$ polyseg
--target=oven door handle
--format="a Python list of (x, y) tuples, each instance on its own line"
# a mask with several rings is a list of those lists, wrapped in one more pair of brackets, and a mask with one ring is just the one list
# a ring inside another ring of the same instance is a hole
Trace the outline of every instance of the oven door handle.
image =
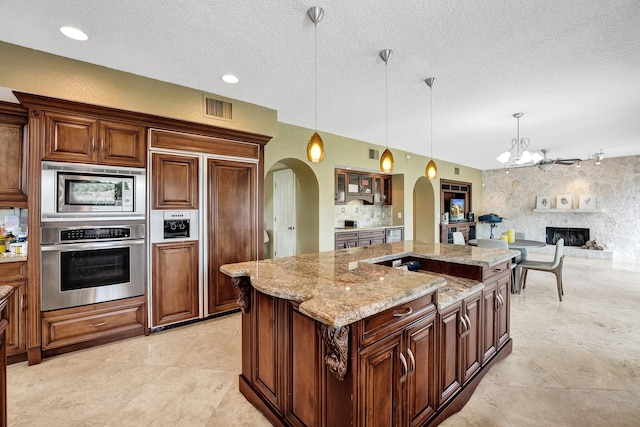
[(50, 245), (41, 245), (41, 251), (53, 251), (64, 252), (88, 249), (104, 249), (126, 247), (130, 247), (134, 245), (141, 245), (145, 243), (145, 239), (136, 239), (132, 240), (110, 241), (95, 241), (84, 243), (74, 243)]

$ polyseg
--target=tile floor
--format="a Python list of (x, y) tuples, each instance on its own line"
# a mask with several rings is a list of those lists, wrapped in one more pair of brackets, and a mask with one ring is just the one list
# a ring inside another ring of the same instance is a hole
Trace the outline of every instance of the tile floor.
[[(558, 302), (553, 275), (530, 271), (528, 286), (522, 295), (512, 295), (511, 328), (514, 345), (513, 353), (489, 371), (464, 409), (444, 422), (442, 426), (640, 426), (640, 286), (638, 282), (640, 264), (566, 257), (564, 276), (565, 300)], [(39, 365), (27, 367), (25, 362), (8, 366), (9, 426), (66, 426), (266, 426), (270, 424), (237, 392), (240, 364), (240, 318), (236, 314), (48, 359)]]

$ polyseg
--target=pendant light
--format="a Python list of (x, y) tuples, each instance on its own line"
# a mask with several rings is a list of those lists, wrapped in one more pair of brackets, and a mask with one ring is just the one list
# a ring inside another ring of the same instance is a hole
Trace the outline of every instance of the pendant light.
[(385, 122), (386, 120), (385, 146), (386, 148), (380, 158), (380, 171), (387, 173), (393, 172), (394, 166), (394, 159), (392, 154), (388, 147), (388, 61), (390, 58), (393, 51), (389, 49), (384, 50), (380, 51), (379, 55), (381, 59), (385, 62)]
[(310, 162), (322, 162), (325, 154), (323, 140), (317, 132), (317, 23), (323, 19), (324, 15), (324, 9), (318, 6), (307, 9), (307, 15), (314, 24), (314, 132), (309, 141), (307, 147), (307, 157)]
[(433, 119), (432, 86), (436, 79), (435, 77), (430, 77), (425, 80), (425, 83), (429, 86), (430, 90), (430, 128), (431, 150), (431, 158), (425, 169), (425, 175), (428, 179), (432, 180), (437, 177), (437, 167), (433, 159)]

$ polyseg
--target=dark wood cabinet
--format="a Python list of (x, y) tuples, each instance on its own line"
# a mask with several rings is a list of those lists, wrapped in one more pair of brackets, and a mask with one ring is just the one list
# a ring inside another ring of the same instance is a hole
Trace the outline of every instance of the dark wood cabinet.
[(146, 309), (146, 296), (132, 298), (53, 311), (43, 312), (41, 321), (42, 333), (42, 350), (50, 350), (49, 355), (57, 354), (65, 351), (59, 349), (65, 347), (76, 349), (139, 335), (147, 334)]
[(144, 126), (106, 119), (63, 112), (43, 111), (43, 119), (45, 136), (44, 141), (44, 148), (42, 159), (53, 161), (99, 164), (129, 167), (146, 167), (146, 130)]
[(440, 357), (439, 362), (439, 384), (438, 388), (439, 396), (439, 406), (443, 405), (461, 389), (463, 380), (462, 366), (460, 361), (460, 357), (462, 353), (462, 335), (465, 330), (461, 319), (462, 313), (461, 303), (456, 303), (440, 313), (438, 322), (439, 330), (439, 353)]
[(209, 159), (207, 168), (209, 213), (207, 218), (208, 230), (207, 242), (208, 246), (208, 276), (209, 282), (206, 287), (208, 294), (208, 315), (236, 309), (237, 296), (229, 277), (220, 272), (220, 265), (255, 260), (258, 255), (257, 240), (258, 231), (257, 222), (257, 165), (254, 163)]
[(182, 242), (156, 243), (152, 244), (152, 267), (151, 313), (154, 327), (197, 318), (199, 313), (198, 241), (184, 241)]
[(152, 192), (151, 209), (186, 210), (196, 210), (199, 206), (198, 196), (199, 192), (199, 161), (198, 157), (161, 153), (152, 153)]
[(482, 315), (482, 293), (478, 292), (464, 299), (462, 306), (462, 310), (461, 317), (464, 321), (465, 332), (463, 332), (462, 353), (462, 364), (463, 384), (467, 383), (480, 369), (482, 364), (483, 358), (481, 335), (484, 322)]
[(385, 229), (378, 229), (374, 230), (364, 230), (358, 232), (358, 246), (361, 247), (368, 246), (385, 243)]
[(6, 366), (7, 362), (6, 339), (6, 331), (9, 325), (8, 308), (9, 300), (13, 291), (10, 287), (1, 286), (0, 292), (2, 295), (0, 298), (0, 426), (3, 427), (8, 426), (7, 407), (7, 381)]
[(509, 339), (510, 321), (510, 293), (512, 276), (507, 262), (504, 264), (485, 270), (485, 288), (483, 292), (483, 315), (484, 319), (483, 323), (484, 327), (482, 342), (482, 364), (486, 363)]
[(24, 131), (27, 121), (27, 110), (18, 105), (0, 101), (0, 158), (2, 162), (0, 169), (0, 206), (27, 208), (27, 182), (28, 178), (27, 169), (27, 142)]
[(335, 169), (335, 204), (345, 204), (352, 200), (361, 200), (366, 204), (378, 204), (391, 205), (392, 183), (392, 175), (378, 175), (369, 173), (340, 169)]
[(357, 247), (358, 245), (358, 231), (350, 231), (346, 232), (339, 232), (335, 233), (335, 250)]
[(7, 285), (13, 287), (14, 291), (9, 299), (7, 306), (7, 318), (9, 323), (5, 333), (5, 338), (7, 355), (12, 362), (23, 360), (26, 358), (27, 345), (26, 341), (27, 337), (27, 279), (26, 262), (21, 262), (0, 263), (0, 285)]
[(453, 232), (460, 232), (463, 234), (466, 244), (471, 239), (476, 239), (476, 222), (459, 222), (455, 223), (447, 223), (449, 224), (441, 223), (441, 231), (440, 242), (453, 244)]

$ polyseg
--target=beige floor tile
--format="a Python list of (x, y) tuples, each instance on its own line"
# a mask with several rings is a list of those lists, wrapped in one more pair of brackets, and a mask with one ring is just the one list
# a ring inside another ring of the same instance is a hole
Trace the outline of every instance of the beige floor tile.
[[(566, 258), (564, 276), (565, 300), (558, 301), (553, 274), (530, 272), (527, 287), (521, 294), (511, 296), (511, 332), (514, 352), (491, 369), (465, 407), (442, 424), (446, 426), (513, 426), (638, 426), (640, 418), (640, 336), (638, 308), (640, 304), (639, 263)], [(8, 414), (11, 426), (103, 426), (116, 427), (139, 426), (266, 426), (271, 424), (237, 391), (241, 359), (241, 325), (239, 313), (155, 332), (149, 336), (133, 338), (44, 360), (41, 364), (29, 367), (24, 363), (8, 366)], [(532, 259), (549, 257), (531, 253)]]

